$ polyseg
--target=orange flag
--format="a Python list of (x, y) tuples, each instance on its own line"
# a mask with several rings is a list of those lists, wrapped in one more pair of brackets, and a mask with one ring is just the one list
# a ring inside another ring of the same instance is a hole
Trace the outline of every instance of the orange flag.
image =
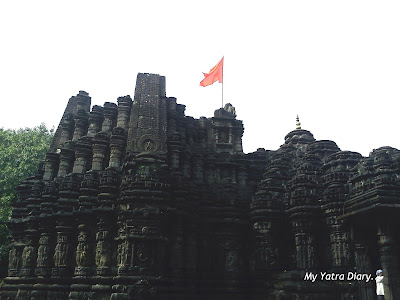
[(222, 58), (210, 71), (207, 75), (207, 73), (203, 73), (205, 78), (200, 82), (200, 85), (204, 87), (212, 84), (218, 80), (221, 84), (223, 81), (223, 59), (225, 58)]

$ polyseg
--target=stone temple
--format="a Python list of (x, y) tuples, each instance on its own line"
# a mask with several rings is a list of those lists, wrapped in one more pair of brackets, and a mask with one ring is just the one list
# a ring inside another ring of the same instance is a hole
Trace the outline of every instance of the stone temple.
[[(26, 179), (17, 188), (18, 198), (9, 225), (13, 238), (9, 256), (8, 274), (0, 291), (1, 300), (70, 300), (86, 299), (117, 300), (130, 299), (213, 300), (356, 299), (365, 300), (375, 299), (375, 271), (382, 268), (387, 280), (385, 299), (400, 299), (399, 249), (400, 243), (400, 151), (391, 147), (383, 147), (373, 150), (368, 157), (349, 151), (341, 151), (333, 141), (316, 139), (297, 122), (297, 128), (286, 135), (283, 145), (275, 151), (261, 149), (245, 155), (242, 149), (243, 122), (237, 119), (234, 107), (230, 104), (216, 110), (213, 117), (196, 119), (184, 115), (185, 107), (172, 97), (166, 97), (165, 78), (154, 74), (138, 74), (134, 98), (127, 96), (118, 98), (117, 102), (91, 107), (91, 97), (83, 91), (70, 99), (45, 160), (39, 167), (37, 174)], [(330, 275), (345, 274), (345, 278), (322, 277), (321, 272)], [(372, 280), (359, 279), (358, 274), (372, 274)], [(309, 274), (318, 274), (314, 283)]]

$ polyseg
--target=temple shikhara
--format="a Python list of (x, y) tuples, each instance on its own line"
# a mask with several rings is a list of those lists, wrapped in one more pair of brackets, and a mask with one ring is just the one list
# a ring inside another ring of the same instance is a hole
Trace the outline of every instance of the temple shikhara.
[[(229, 104), (215, 111), (213, 117), (196, 119), (185, 115), (185, 107), (172, 97), (166, 97), (165, 77), (154, 74), (139, 73), (134, 96), (119, 97), (116, 103), (106, 102), (103, 106), (91, 105), (90, 95), (83, 91), (70, 98), (45, 160), (38, 168), (37, 174), (24, 180), (17, 188), (18, 199), (8, 226), (12, 233), (8, 272), (0, 291), (1, 300), (73, 300), (84, 299), (113, 300), (144, 299), (181, 300), (281, 300), (302, 299), (306, 300), (375, 299), (375, 271), (382, 268), (387, 280), (385, 299), (400, 299), (399, 249), (400, 243), (400, 151), (391, 147), (375, 148), (367, 158), (356, 152), (343, 151), (331, 140), (315, 140), (312, 132), (302, 129), (298, 119), (297, 128), (285, 135), (283, 145), (277, 150), (259, 150), (245, 155), (242, 148), (243, 123), (236, 118), (235, 108)], [(330, 274), (345, 274), (345, 280), (321, 280), (321, 271)], [(357, 274), (371, 274), (373, 279), (368, 282)], [(314, 283), (306, 274), (319, 274)]]

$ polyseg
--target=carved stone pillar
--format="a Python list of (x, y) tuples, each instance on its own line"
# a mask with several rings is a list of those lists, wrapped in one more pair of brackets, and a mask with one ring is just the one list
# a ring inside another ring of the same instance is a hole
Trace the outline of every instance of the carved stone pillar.
[(170, 136), (176, 133), (176, 108), (177, 104), (176, 102), (176, 98), (172, 97), (169, 97), (167, 100), (167, 104), (168, 124), (168, 136)]
[(311, 229), (313, 224), (306, 219), (295, 219), (297, 220), (292, 220), (292, 224), (294, 233), (295, 241), (295, 246), (296, 268), (299, 270), (304, 270), (315, 269), (317, 266), (316, 255), (315, 250), (316, 246), (316, 242)]
[(290, 196), (288, 205), (289, 209), (287, 210), (290, 218), (294, 235), (295, 246), (296, 268), (299, 270), (312, 270), (318, 267), (319, 262), (317, 260), (318, 256), (316, 252), (316, 230), (318, 214), (320, 213), (319, 198), (319, 183), (318, 179), (321, 174), (321, 161), (317, 156), (311, 153), (306, 153), (297, 167), (296, 172), (291, 181)]
[(30, 196), (29, 197), (26, 201), (26, 206), (28, 210), (28, 214), (31, 216), (38, 216), (40, 213), (40, 206), (42, 202), (43, 201), (41, 196), (45, 186), (42, 180), (33, 180), (33, 184), (31, 190)]
[(342, 220), (338, 220), (338, 216), (342, 215), (344, 206), (349, 193), (349, 187), (347, 183), (352, 176), (354, 166), (361, 160), (361, 155), (357, 153), (348, 151), (338, 152), (338, 147), (332, 142), (322, 141), (311, 144), (309, 151), (312, 151), (321, 158), (326, 157), (325, 163), (322, 168), (325, 174), (320, 178), (323, 185), (323, 189), (321, 201), (322, 209), (328, 229), (329, 229), (332, 264), (332, 268), (337, 272), (346, 272), (351, 267), (350, 238), (349, 240), (350, 231), (349, 224)]
[(112, 248), (114, 235), (113, 230), (116, 221), (116, 217), (113, 208), (116, 203), (117, 192), (119, 184), (119, 179), (118, 172), (113, 168), (108, 168), (102, 172), (99, 186), (100, 192), (98, 196), (98, 206), (95, 211), (98, 218), (96, 238), (96, 245), (95, 256), (96, 272), (99, 277), (111, 276), (111, 272), (113, 253), (117, 250)]
[(279, 265), (278, 248), (274, 236), (272, 229), (272, 222), (259, 221), (254, 224), (254, 229), (256, 233), (255, 265), (254, 265), (256, 272), (265, 272), (269, 270), (277, 268)]
[(73, 173), (77, 173), (82, 174), (86, 172), (88, 168), (88, 164), (90, 160), (92, 152), (91, 142), (92, 142), (90, 138), (86, 137), (82, 137), (77, 143), (75, 147), (75, 161), (73, 169)]
[(13, 234), (13, 240), (10, 246), (9, 255), (8, 273), (8, 277), (19, 277), (22, 264), (22, 254), (24, 247), (23, 239), (24, 235), (24, 229), (23, 231), (24, 224), (10, 224), (10, 229)]
[(111, 244), (112, 246), (112, 231), (110, 230), (112, 227), (110, 218), (103, 214), (100, 219), (97, 225), (98, 227), (98, 231), (96, 235), (96, 250), (95, 259), (96, 267), (96, 272), (98, 276), (106, 276), (111, 275), (111, 271), (112, 249)]
[(106, 207), (111, 209), (114, 204), (116, 204), (116, 200), (117, 196), (119, 181), (119, 176), (117, 170), (113, 168), (106, 168), (102, 173), (100, 181), (100, 192), (98, 196), (98, 205), (101, 207)]
[(388, 279), (388, 287), (390, 295), (385, 294), (385, 298), (389, 296), (388, 300), (389, 299), (400, 299), (400, 289), (399, 266), (399, 260), (398, 253), (399, 249), (394, 238), (393, 232), (393, 228), (391, 224), (378, 224), (378, 240), (380, 259), (381, 264), (383, 272)]
[[(266, 169), (262, 179), (258, 186), (256, 193), (251, 202), (250, 207), (250, 215), (253, 227), (255, 237), (254, 254), (254, 259), (250, 262), (254, 267), (256, 274), (259, 273), (258, 278), (265, 278), (270, 270), (282, 268), (284, 261), (279, 255), (283, 252), (279, 244), (279, 240), (283, 245), (282, 240), (288, 240), (288, 237), (281, 236), (282, 226), (287, 226), (285, 219), (283, 210), (285, 193), (282, 183), (287, 179), (287, 167), (278, 155), (274, 162)], [(246, 166), (241, 164), (238, 173), (238, 182), (242, 183), (247, 181), (247, 173), (245, 169)]]
[(117, 127), (123, 128), (126, 133), (128, 129), (129, 119), (130, 113), (132, 105), (132, 100), (130, 96), (128, 95), (129, 96), (119, 97), (118, 100), (118, 108)]
[(52, 277), (54, 278), (71, 276), (72, 274), (74, 262), (73, 258), (74, 256), (74, 250), (72, 244), (72, 236), (73, 228), (65, 225), (63, 221), (59, 221), (56, 227), (57, 233), (57, 243), (55, 249), (53, 258), (54, 262), (54, 266), (52, 269)]
[(94, 137), (97, 133), (101, 131), (103, 120), (104, 119), (103, 114), (103, 107), (96, 105), (94, 105), (90, 113), (89, 118), (89, 126), (87, 136), (92, 137)]
[(86, 112), (82, 110), (78, 110), (76, 115), (74, 119), (75, 123), (75, 127), (72, 141), (77, 141), (82, 137), (87, 135), (88, 127), (88, 117)]
[(50, 233), (46, 232), (42, 232), (39, 241), (39, 245), (38, 249), (36, 265), (35, 274), (39, 277), (46, 277), (50, 275), (51, 267), (52, 267), (52, 263), (50, 255), (50, 249), (52, 245), (50, 244), (51, 240), (52, 237)]
[[(59, 199), (57, 200), (57, 204), (56, 208), (60, 214), (70, 213), (74, 210), (77, 210), (79, 206), (79, 191), (83, 175), (75, 173), (71, 173), (64, 177), (60, 185), (59, 192)], [(68, 221), (72, 224), (76, 222), (73, 219)]]
[(29, 277), (33, 276), (36, 261), (37, 247), (38, 238), (37, 237), (37, 230), (32, 228), (28, 228), (25, 233), (26, 241), (25, 246), (22, 252), (21, 270), (20, 273), (21, 277)]
[(81, 110), (85, 112), (90, 112), (91, 98), (87, 92), (81, 90), (78, 94), (76, 97), (77, 105), (77, 111)]
[(122, 159), (125, 151), (124, 151), (126, 143), (126, 136), (124, 128), (116, 127), (112, 130), (112, 134), (110, 140), (110, 158), (109, 167), (113, 167), (117, 168), (121, 166), (122, 162)]
[[(332, 257), (332, 267), (337, 270), (348, 268), (350, 265), (350, 261), (349, 238), (349, 231), (342, 222), (338, 222), (337, 222), (336, 217), (331, 217), (329, 229), (330, 233), (331, 253)], [(340, 224), (335, 224), (335, 223), (339, 223)]]
[(45, 181), (49, 181), (53, 180), (56, 176), (58, 171), (59, 159), (59, 154), (55, 153), (46, 153), (45, 171), (43, 176), (43, 180)]
[[(41, 278), (47, 278), (51, 276), (51, 272), (53, 265), (53, 261), (52, 257), (54, 253), (55, 243), (55, 224), (54, 220), (48, 219), (42, 219), (39, 224), (39, 231), (40, 235), (39, 240), (39, 245), (37, 251), (37, 258), (36, 262), (35, 275)], [(46, 297), (39, 297), (36, 299), (42, 299)], [(32, 293), (36, 295), (36, 292)], [(39, 291), (37, 294), (41, 294)]]
[(58, 182), (54, 181), (47, 181), (45, 185), (42, 196), (41, 195), (42, 201), (40, 205), (40, 210), (41, 214), (51, 214), (56, 210), (54, 209), (57, 204), (58, 194), (59, 191), (58, 186)]
[(108, 102), (104, 102), (104, 118), (102, 126), (102, 131), (108, 133), (106, 134), (111, 134), (112, 129), (115, 127), (116, 123), (116, 119), (118, 111), (117, 109), (117, 105), (113, 103)]
[(314, 239), (306, 234), (302, 233), (299, 233), (295, 234), (296, 255), (297, 261), (297, 268), (300, 269), (311, 269), (315, 268), (315, 254), (314, 247), (315, 249)]
[(16, 219), (21, 218), (27, 216), (29, 212), (27, 207), (27, 200), (30, 195), (32, 186), (32, 181), (28, 180), (24, 180), (18, 185), (16, 189), (17, 197), (17, 202), (16, 200), (13, 206), (14, 206), (12, 213), (12, 218)]
[(91, 266), (93, 266), (92, 260), (93, 262), (92, 250), (90, 249), (90, 245), (89, 241), (90, 235), (89, 229), (84, 215), (80, 222), (81, 223), (78, 227), (78, 242), (76, 250), (76, 265), (74, 275), (76, 277), (86, 277), (91, 275)]
[(235, 128), (233, 130), (234, 141), (233, 141), (236, 153), (243, 153), (242, 139), (243, 133), (243, 126), (241, 121), (239, 121), (239, 122), (235, 124)]
[(12, 243), (9, 252), (8, 277), (17, 277), (19, 276), (19, 272), (21, 261), (21, 257), (23, 246), (18, 246), (14, 243)]
[(92, 170), (95, 171), (100, 171), (104, 169), (105, 164), (106, 154), (108, 146), (109, 143), (107, 134), (101, 132), (96, 134), (93, 140), (93, 149)]
[[(355, 267), (356, 267), (355, 271), (360, 274), (365, 274), (370, 272), (373, 268), (371, 265), (371, 261), (367, 246), (364, 241), (360, 240), (356, 240), (354, 244), (354, 251)], [(375, 286), (370, 285), (364, 281), (360, 281), (358, 284), (358, 288), (360, 299), (375, 299), (376, 295), (375, 290)]]
[(74, 143), (72, 142), (66, 142), (61, 150), (60, 157), (60, 163), (58, 172), (57, 176), (59, 177), (63, 177), (70, 173), (72, 170), (72, 166), (74, 161), (75, 153), (73, 149), (74, 149)]
[(119, 236), (118, 238), (117, 259), (118, 275), (120, 276), (124, 276), (129, 275), (129, 262), (130, 258), (132, 255), (129, 250), (130, 250), (131, 246), (129, 242), (126, 238), (126, 236), (124, 237)]
[(339, 228), (338, 227), (340, 226), (331, 226), (330, 231), (330, 241), (331, 245), (332, 261), (332, 267), (336, 268), (341, 266), (342, 264), (343, 253), (341, 245), (341, 232)]
[[(100, 176), (98, 172), (94, 171), (88, 171), (83, 175), (83, 179), (81, 183), (80, 189), (79, 204), (79, 211), (85, 214), (89, 214), (88, 218), (92, 218), (91, 214), (93, 209), (96, 205), (98, 201), (97, 200), (99, 188)], [(85, 218), (82, 216), (83, 220)]]
[(72, 138), (74, 127), (74, 121), (73, 116), (72, 114), (68, 114), (65, 118), (61, 124), (60, 144), (60, 146), (63, 146), (65, 142), (71, 140)]
[(173, 173), (175, 173), (179, 171), (180, 167), (180, 157), (182, 149), (182, 139), (180, 135), (178, 134), (173, 134), (173, 135), (169, 137), (168, 144), (169, 165)]

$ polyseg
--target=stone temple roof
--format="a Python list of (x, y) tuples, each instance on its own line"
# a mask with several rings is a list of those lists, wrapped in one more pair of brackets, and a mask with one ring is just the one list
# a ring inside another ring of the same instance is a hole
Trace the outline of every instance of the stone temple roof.
[(315, 141), (315, 139), (313, 135), (310, 131), (302, 129), (295, 129), (287, 134), (285, 137), (285, 144), (299, 144), (309, 143)]

